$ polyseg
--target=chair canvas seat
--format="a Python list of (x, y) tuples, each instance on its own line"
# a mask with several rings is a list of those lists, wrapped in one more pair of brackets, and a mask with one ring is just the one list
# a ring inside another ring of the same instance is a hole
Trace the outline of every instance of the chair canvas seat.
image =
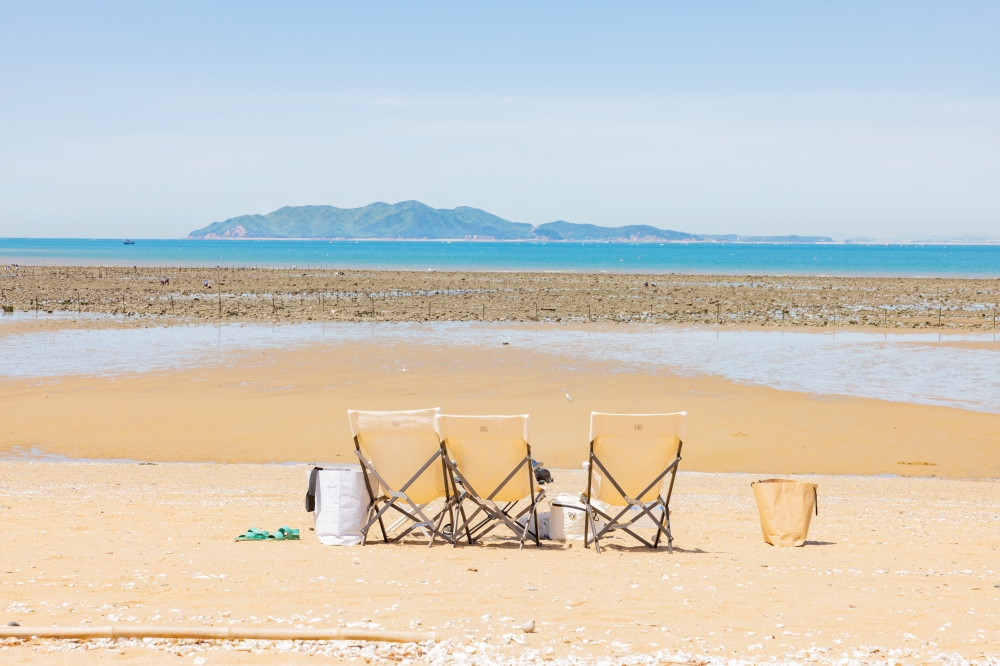
[[(591, 419), (589, 465), (587, 490), (583, 498), (587, 512), (584, 543), (587, 548), (592, 541), (600, 553), (600, 539), (617, 530), (623, 531), (649, 547), (656, 548), (662, 537), (666, 537), (670, 553), (673, 539), (670, 529), (669, 504), (681, 456), (684, 412), (669, 414), (609, 414), (592, 412)], [(646, 516), (655, 525), (656, 535), (652, 544), (634, 531), (634, 526)], [(596, 527), (595, 515), (608, 521), (599, 531)]]
[[(517, 536), (522, 547), (534, 522), (534, 542), (538, 545), (537, 507), (545, 492), (541, 489), (536, 493), (529, 440), (527, 415), (509, 416), (464, 416), (442, 415), (439, 422), (444, 439), (447, 463), (461, 487), (458, 491), (458, 509), (464, 523), (455, 533), (464, 531), (469, 544), (480, 540), (497, 526), (505, 525)], [(513, 513), (518, 503), (527, 499), (529, 504), (518, 513)], [(523, 528), (517, 521), (526, 514), (528, 518)], [(464, 508), (467, 503), (475, 507), (468, 516)], [(485, 515), (477, 523), (480, 513)]]
[[(454, 495), (447, 477), (438, 425), (439, 408), (425, 410), (382, 412), (347, 410), (356, 452), (361, 463), (372, 504), (368, 521), (362, 529), (362, 545), (366, 542), (369, 529), (378, 521), (384, 542), (398, 541), (417, 528), (430, 534), (430, 546), (438, 536), (453, 544), (455, 536), (442, 530), (446, 517), (451, 528), (455, 526)], [(382, 517), (390, 510), (401, 514), (405, 522), (411, 523), (402, 533), (390, 539)], [(426, 516), (424, 509), (426, 505), (439, 499), (445, 499), (444, 507), (432, 516)]]

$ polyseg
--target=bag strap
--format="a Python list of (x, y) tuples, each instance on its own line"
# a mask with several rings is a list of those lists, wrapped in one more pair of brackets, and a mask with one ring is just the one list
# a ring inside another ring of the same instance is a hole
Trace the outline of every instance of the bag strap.
[(308, 489), (305, 499), (306, 512), (313, 512), (315, 509), (315, 498), (318, 473), (324, 469), (321, 467), (314, 467), (310, 473)]

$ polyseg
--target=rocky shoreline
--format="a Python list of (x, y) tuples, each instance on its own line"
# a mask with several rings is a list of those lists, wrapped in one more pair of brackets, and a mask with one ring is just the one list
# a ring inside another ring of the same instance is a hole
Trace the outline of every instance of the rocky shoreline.
[(1000, 280), (990, 279), (700, 275), (519, 272), (438, 272), (314, 269), (111, 267), (18, 267), (10, 267), (0, 275), (0, 304), (5, 311), (74, 312), (120, 316), (129, 321), (156, 317), (161, 323), (228, 320), (270, 322), (337, 321), (545, 321), (699, 324), (738, 326), (817, 326), (981, 330), (995, 330), (1000, 291)]

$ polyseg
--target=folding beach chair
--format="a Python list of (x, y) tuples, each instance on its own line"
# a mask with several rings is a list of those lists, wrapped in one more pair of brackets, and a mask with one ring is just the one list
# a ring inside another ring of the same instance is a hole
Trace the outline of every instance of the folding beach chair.
[[(504, 525), (516, 535), (522, 548), (529, 534), (533, 535), (535, 544), (539, 546), (538, 504), (544, 496), (543, 488), (536, 492), (528, 430), (528, 415), (508, 416), (464, 416), (442, 415), (439, 421), (444, 440), (447, 463), (459, 485), (459, 510), (463, 521), (456, 533), (456, 539), (464, 532), (470, 544), (480, 540), (497, 526)], [(466, 517), (466, 503), (476, 508)], [(527, 505), (515, 514), (518, 504), (525, 500)], [(527, 514), (523, 528), (517, 521)]]
[[(669, 505), (681, 453), (685, 412), (669, 414), (608, 414), (591, 412), (589, 468), (586, 494), (582, 497), (587, 514), (584, 530), (585, 548), (592, 540), (600, 554), (600, 539), (617, 530), (624, 531), (650, 548), (657, 548), (662, 535), (668, 540), (668, 549), (672, 554), (672, 538), (670, 527)], [(655, 540), (651, 543), (635, 532), (639, 521), (647, 516), (656, 528)], [(600, 530), (596, 530), (595, 515), (602, 517), (608, 521)]]
[[(368, 520), (362, 529), (362, 545), (366, 542), (369, 529), (378, 521), (384, 542), (396, 542), (417, 528), (430, 535), (429, 547), (439, 537), (453, 544), (455, 497), (447, 477), (447, 468), (437, 422), (441, 409), (433, 409), (395, 412), (347, 411), (357, 455), (361, 463), (371, 504)], [(395, 518), (398, 512), (410, 526), (390, 539), (383, 518), (390, 509), (397, 513), (388, 514)], [(429, 516), (424, 512), (427, 504), (444, 498), (444, 505), (436, 514)], [(451, 530), (442, 530), (446, 517)]]

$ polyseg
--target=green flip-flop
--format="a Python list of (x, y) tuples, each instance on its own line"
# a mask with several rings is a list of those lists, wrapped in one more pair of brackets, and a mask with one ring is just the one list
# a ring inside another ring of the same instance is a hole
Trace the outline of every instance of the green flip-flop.
[(280, 540), (299, 540), (299, 530), (290, 528), (287, 525), (280, 528), (272, 534), (268, 536), (269, 539)]
[(257, 528), (250, 528), (247, 532), (236, 537), (234, 541), (256, 541), (265, 540), (269, 538), (268, 532)]

